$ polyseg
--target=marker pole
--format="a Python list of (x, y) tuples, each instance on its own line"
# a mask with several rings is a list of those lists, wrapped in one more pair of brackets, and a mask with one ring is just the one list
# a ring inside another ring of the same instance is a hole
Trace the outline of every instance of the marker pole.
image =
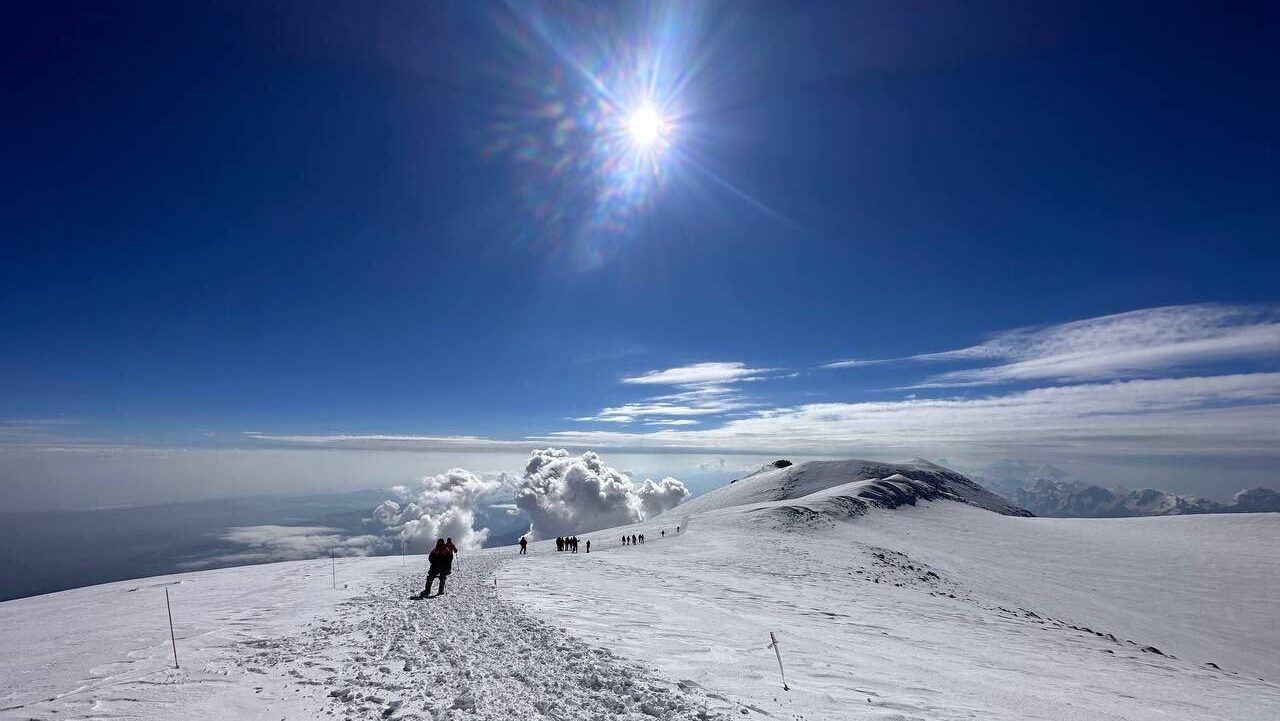
[(780, 654), (779, 645), (773, 632), (769, 632), (771, 643), (769, 647), (776, 651), (775, 652), (778, 662), (783, 685), (783, 689), (789, 691), (789, 687), (785, 680), (785, 674)]
[(173, 627), (171, 607), (168, 589), (166, 586), (165, 591), (166, 607), (171, 635), (171, 642), (175, 664), (175, 669), (179, 668), (178, 658), (176, 648), (176, 639)]

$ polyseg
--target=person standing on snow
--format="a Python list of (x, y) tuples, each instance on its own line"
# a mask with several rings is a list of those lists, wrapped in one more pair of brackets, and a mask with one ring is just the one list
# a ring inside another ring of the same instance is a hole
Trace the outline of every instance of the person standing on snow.
[(453, 558), (453, 553), (449, 548), (445, 539), (438, 539), (435, 547), (428, 556), (429, 564), (428, 574), (424, 590), (414, 598), (429, 598), (432, 583), (435, 578), (440, 578), (439, 589), (437, 595), (443, 595), (445, 588), (446, 578), (450, 575)]
[(448, 549), (455, 554), (459, 552), (457, 548), (450, 537), (446, 539), (445, 544)]
[(585, 544), (585, 552), (589, 554), (590, 552), (591, 545), (591, 541), (588, 539)]
[(519, 555), (527, 555), (527, 540), (523, 535), (519, 540), (519, 545), (520, 549), (519, 551)]

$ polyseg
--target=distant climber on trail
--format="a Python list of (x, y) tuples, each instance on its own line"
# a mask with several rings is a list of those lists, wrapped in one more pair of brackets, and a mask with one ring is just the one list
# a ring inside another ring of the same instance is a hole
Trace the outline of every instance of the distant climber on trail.
[(622, 538), (622, 545), (624, 546), (628, 545), (628, 537), (624, 534)]
[(662, 529), (660, 533), (661, 538), (665, 538), (665, 529)]
[(555, 539), (556, 551), (559, 552), (563, 551), (563, 547), (564, 541), (560, 536)]
[(591, 549), (591, 542), (588, 538), (585, 543), (585, 552), (589, 554)]
[(645, 538), (644, 534), (639, 534), (639, 541), (642, 546), (645, 542)]
[(451, 537), (448, 537), (445, 542), (445, 546), (454, 554), (458, 553), (458, 549), (454, 544)]
[(519, 545), (520, 549), (519, 551), (519, 555), (527, 555), (527, 545), (528, 543), (526, 537), (522, 536), (519, 540)]
[(423, 599), (431, 597), (431, 586), (434, 579), (439, 577), (440, 581), (437, 596), (444, 594), (446, 579), (450, 575), (453, 558), (453, 553), (449, 548), (445, 539), (438, 539), (435, 548), (428, 554), (429, 566), (428, 574), (425, 586), (421, 593), (410, 597), (414, 599)]
[(637, 545), (637, 541), (638, 537), (636, 534), (632, 534), (631, 539), (631, 545)]

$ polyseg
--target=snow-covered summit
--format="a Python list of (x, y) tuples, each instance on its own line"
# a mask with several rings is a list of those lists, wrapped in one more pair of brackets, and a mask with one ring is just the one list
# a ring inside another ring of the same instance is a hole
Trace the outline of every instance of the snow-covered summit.
[(1005, 515), (1026, 516), (1030, 513), (982, 487), (962, 474), (924, 460), (895, 463), (850, 459), (837, 461), (811, 461), (778, 468), (771, 466), (682, 504), (669, 513), (682, 516), (756, 504), (785, 501), (803, 501), (801, 506), (817, 512), (857, 515), (871, 507), (894, 508), (927, 500), (947, 500), (969, 504)]

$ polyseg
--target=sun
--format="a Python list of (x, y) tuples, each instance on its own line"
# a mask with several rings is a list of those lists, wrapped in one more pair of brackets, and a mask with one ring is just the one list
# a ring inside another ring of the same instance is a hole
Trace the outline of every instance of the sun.
[(654, 107), (646, 105), (635, 109), (628, 117), (627, 126), (632, 142), (639, 148), (653, 148), (662, 142), (667, 131), (667, 124)]

